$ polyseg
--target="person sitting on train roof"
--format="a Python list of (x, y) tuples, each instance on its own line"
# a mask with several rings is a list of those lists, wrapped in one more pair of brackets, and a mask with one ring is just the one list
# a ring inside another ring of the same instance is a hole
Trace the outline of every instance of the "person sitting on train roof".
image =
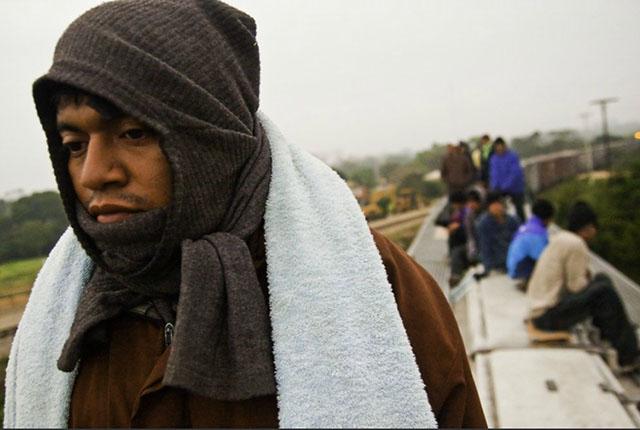
[(508, 248), (513, 236), (519, 227), (519, 223), (517, 219), (506, 212), (506, 207), (501, 192), (488, 192), (486, 199), (486, 204), (487, 210), (479, 218), (476, 224), (476, 228), (479, 242), (479, 249), (481, 262), (484, 266), (485, 274), (489, 274), (493, 270), (506, 271), (506, 260)]
[(465, 271), (468, 267), (468, 263), (466, 246), (467, 240), (466, 231), (464, 227), (464, 221), (466, 217), (467, 210), (466, 205), (466, 194), (461, 191), (456, 191), (450, 195), (451, 216), (447, 225), (448, 233), (448, 246), (451, 265), (451, 274), (449, 280), (450, 287), (454, 287), (458, 285)]
[(587, 243), (596, 237), (598, 225), (597, 215), (589, 205), (583, 202), (577, 202), (572, 208), (568, 217), (568, 231), (562, 231), (551, 237), (549, 244), (542, 253), (535, 267), (529, 283), (527, 294), (530, 311), (529, 315), (534, 326), (540, 330), (553, 331), (567, 330), (575, 324), (591, 317), (593, 323), (600, 331), (601, 337), (611, 343), (618, 353), (618, 359), (621, 366), (637, 365), (639, 360), (638, 339), (626, 313), (625, 308), (613, 285), (612, 280), (605, 274), (599, 273), (592, 276), (589, 269), (589, 249)]
[(510, 197), (516, 209), (520, 222), (524, 222), (526, 218), (524, 210), (524, 198), (525, 184), (524, 173), (520, 163), (518, 155), (513, 151), (507, 148), (506, 143), (500, 136), (495, 141), (493, 146), (494, 152), (489, 161), (490, 174), (489, 175), (489, 189), (492, 191), (498, 191)]
[(476, 229), (476, 221), (482, 210), (482, 197), (480, 193), (477, 189), (472, 189), (467, 194), (466, 209), (465, 216), (463, 223), (465, 230), (466, 238), (467, 258), (470, 265), (474, 265), (478, 263), (479, 259), (478, 242), (478, 237)]
[(547, 227), (552, 220), (554, 213), (554, 207), (548, 200), (540, 199), (533, 203), (532, 211), (533, 215), (529, 218), (527, 222), (520, 227), (509, 247), (507, 258), (507, 271), (510, 277), (521, 281), (522, 290), (526, 289), (526, 284), (540, 255), (548, 243), (548, 234)]

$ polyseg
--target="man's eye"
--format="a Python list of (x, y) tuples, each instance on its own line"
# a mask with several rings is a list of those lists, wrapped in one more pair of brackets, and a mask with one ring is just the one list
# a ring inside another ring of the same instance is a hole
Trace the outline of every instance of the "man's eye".
[(65, 142), (64, 145), (72, 155), (76, 155), (80, 154), (84, 151), (86, 147), (86, 143), (81, 141), (73, 141), (69, 142)]
[(125, 138), (133, 140), (137, 140), (142, 139), (146, 137), (148, 133), (145, 130), (141, 129), (130, 129), (126, 131), (121, 135)]

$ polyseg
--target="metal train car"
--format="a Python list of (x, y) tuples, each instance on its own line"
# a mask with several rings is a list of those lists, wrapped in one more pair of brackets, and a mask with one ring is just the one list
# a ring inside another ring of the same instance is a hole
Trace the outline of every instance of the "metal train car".
[[(522, 161), (528, 190), (532, 193), (537, 193), (562, 181), (592, 170), (604, 167), (606, 163), (606, 150), (601, 144), (589, 151), (583, 150), (568, 150), (532, 157)], [(623, 154), (640, 148), (638, 141), (629, 140), (610, 144), (610, 152), (614, 154)]]

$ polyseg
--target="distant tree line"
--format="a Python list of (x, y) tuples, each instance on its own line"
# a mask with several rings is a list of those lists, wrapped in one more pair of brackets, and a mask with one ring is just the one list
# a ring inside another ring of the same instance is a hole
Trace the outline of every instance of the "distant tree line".
[(46, 192), (40, 192), (12, 201), (0, 200), (0, 262), (47, 255), (66, 228), (68, 224), (58, 193), (51, 191)]

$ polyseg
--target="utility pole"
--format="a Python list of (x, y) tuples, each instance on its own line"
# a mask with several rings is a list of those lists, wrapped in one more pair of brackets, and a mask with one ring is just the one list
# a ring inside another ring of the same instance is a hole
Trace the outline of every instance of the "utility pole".
[(611, 168), (611, 160), (609, 144), (609, 137), (607, 115), (607, 104), (612, 103), (618, 101), (618, 98), (614, 97), (610, 97), (608, 98), (598, 99), (591, 102), (592, 105), (600, 105), (601, 110), (602, 124), (602, 135), (605, 152), (605, 163), (607, 168)]
[(585, 150), (587, 158), (587, 167), (589, 172), (592, 172), (594, 167), (593, 158), (593, 150), (589, 134), (589, 121), (590, 113), (584, 112), (579, 115), (583, 119), (584, 125), (584, 132), (583, 130)]

